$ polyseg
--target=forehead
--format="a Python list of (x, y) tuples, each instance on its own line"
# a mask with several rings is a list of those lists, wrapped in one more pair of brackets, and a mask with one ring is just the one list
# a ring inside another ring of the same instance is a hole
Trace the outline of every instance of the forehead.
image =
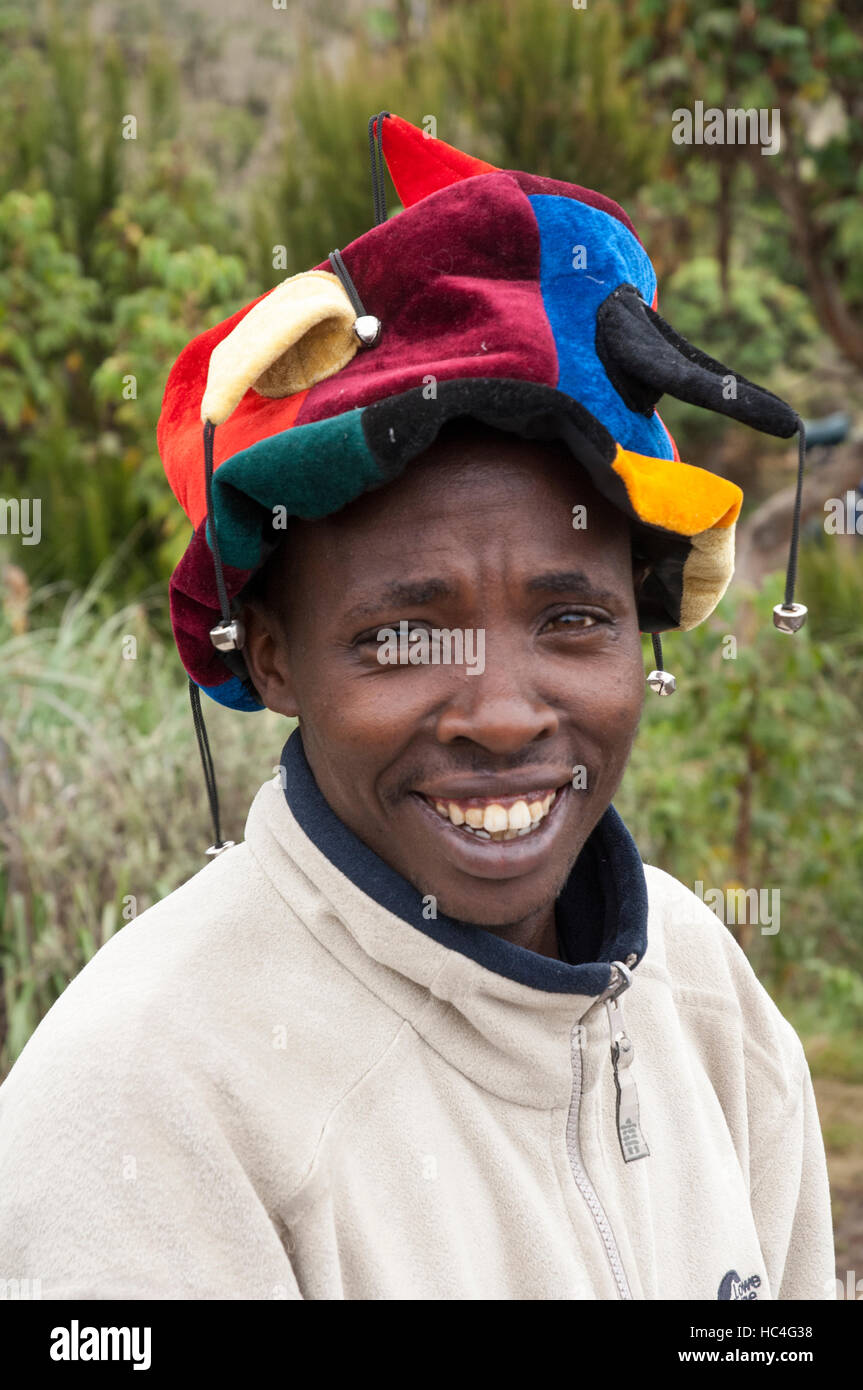
[(282, 553), (272, 564), (282, 582), (303, 576), (351, 590), (380, 578), (400, 577), (417, 569), (464, 573), (506, 569), (508, 573), (537, 571), (574, 563), (608, 583), (617, 575), (625, 583), (631, 583), (629, 520), (597, 492), (566, 446), (558, 441), (533, 441), (458, 420), (392, 483), (365, 495), (332, 516), (314, 521), (291, 520)]

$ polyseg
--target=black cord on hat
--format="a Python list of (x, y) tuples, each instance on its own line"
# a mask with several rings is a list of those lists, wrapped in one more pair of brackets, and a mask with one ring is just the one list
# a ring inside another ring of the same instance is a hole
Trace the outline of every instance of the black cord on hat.
[(383, 120), (391, 114), (389, 111), (383, 111), (369, 119), (368, 128), (373, 204), (375, 226), (387, 220), (385, 180), (385, 164), (382, 146), (382, 134)]
[(773, 607), (773, 623), (781, 632), (792, 633), (800, 629), (805, 623), (808, 610), (805, 605), (794, 602), (794, 592), (797, 575), (799, 540), (805, 460), (807, 446), (805, 424), (802, 418), (797, 415), (798, 453), (798, 465), (790, 544), (786, 573), (785, 593), (784, 602)]
[[(785, 594), (783, 603), (775, 605), (773, 611), (774, 625), (781, 631), (789, 634), (798, 631), (805, 623), (808, 610), (805, 605), (794, 602), (794, 592), (797, 574), (805, 458), (807, 449), (805, 424), (801, 417), (795, 415), (798, 440), (798, 463), (791, 535), (786, 573)], [(663, 657), (661, 640), (658, 633), (652, 633), (652, 640), (656, 669), (649, 674), (648, 683), (657, 694), (666, 695), (673, 693), (676, 687), (675, 678), (663, 668)]]
[(211, 543), (210, 547), (213, 555), (216, 585), (223, 622), (227, 625), (231, 620), (230, 604), (224, 579), (223, 568), (215, 521), (212, 496), (213, 466), (213, 445), (215, 426), (211, 421), (207, 420), (204, 425), (203, 443), (204, 447), (206, 507), (207, 511), (207, 529), (210, 534)]
[(358, 317), (366, 316), (366, 312), (358, 292), (341, 256), (340, 250), (336, 249), (329, 253), (328, 258), (336, 274), (341, 281), (350, 300), (353, 308)]
[(373, 347), (380, 341), (382, 330), (381, 321), (376, 316), (368, 314), (339, 250), (335, 249), (329, 253), (329, 260), (346, 293), (357, 316), (353, 326), (354, 333), (364, 347)]
[(807, 446), (804, 421), (798, 416), (798, 464), (796, 490), (789, 555), (787, 567), (785, 593), (785, 606), (793, 605), (797, 572), (799, 537), (802, 503), (802, 495), (805, 459)]
[[(206, 419), (203, 432), (206, 508), (205, 541), (208, 529), (222, 623), (210, 631), (216, 648), (229, 649), (242, 645), (241, 623), (232, 623), (230, 601), (227, 593), (213, 507), (213, 445), (215, 424)], [(218, 793), (214, 766), (197, 684), (189, 676), (189, 695), (198, 746), (202, 764), (214, 833), (214, 842), (205, 852), (212, 857), (235, 845), (233, 841), (223, 841), (221, 836)]]
[(663, 655), (661, 639), (658, 633), (651, 633), (656, 668), (647, 675), (647, 683), (654, 692), (661, 696), (670, 696), (676, 689), (676, 678), (663, 668)]
[(218, 792), (212, 756), (200, 701), (200, 690), (196, 683), (189, 676), (189, 694), (199, 751), (204, 772), (206, 786), (215, 836), (213, 845), (208, 849), (207, 854), (214, 855), (232, 846), (234, 841), (223, 841), (221, 837)]

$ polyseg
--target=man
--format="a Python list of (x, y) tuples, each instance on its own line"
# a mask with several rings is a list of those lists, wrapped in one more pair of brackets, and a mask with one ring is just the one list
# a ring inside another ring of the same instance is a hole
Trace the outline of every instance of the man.
[[(216, 826), (213, 863), (103, 946), (39, 1026), (0, 1092), (0, 1274), (42, 1278), (43, 1297), (390, 1299), (787, 1299), (831, 1297), (833, 1252), (824, 1150), (804, 1051), (725, 928), (691, 892), (642, 860), (612, 805), (637, 728), (644, 689), (639, 632), (694, 625), (711, 611), (727, 582), (739, 490), (680, 462), (654, 410), (657, 374), (682, 392), (787, 436), (797, 417), (742, 378), (732, 399), (712, 390), (727, 373), (648, 314), (649, 266), (620, 210), (574, 186), (476, 167), (440, 142), (430, 154), (403, 121), (376, 119), (407, 210), (378, 226), (309, 277), (296, 277), (190, 346), (171, 373), (160, 429), (166, 468), (198, 528), (171, 587), (174, 628), (194, 689), (237, 709), (268, 707), (296, 720), (276, 777), (256, 793), (242, 844), (226, 847)], [(584, 324), (561, 294), (553, 246), (572, 243), (574, 215), (602, 290)], [(205, 419), (205, 469), (197, 470), (190, 443), (195, 415)], [(214, 813), (217, 807), (205, 738), (197, 721)], [(789, 596), (778, 617), (793, 626), (800, 614)], [(508, 245), (489, 243), (487, 213)]]

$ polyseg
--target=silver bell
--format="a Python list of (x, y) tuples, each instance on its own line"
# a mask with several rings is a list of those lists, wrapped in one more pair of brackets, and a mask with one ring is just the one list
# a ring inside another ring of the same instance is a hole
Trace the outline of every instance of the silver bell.
[(676, 689), (676, 678), (670, 673), (663, 670), (655, 669), (649, 673), (646, 679), (649, 686), (655, 693), (661, 696), (670, 696)]
[(242, 647), (245, 640), (245, 634), (244, 625), (240, 619), (234, 619), (227, 622), (221, 622), (210, 630), (210, 638), (215, 648), (220, 651), (231, 651)]
[(358, 317), (355, 321), (353, 326), (355, 334), (363, 345), (368, 347), (376, 345), (380, 338), (382, 330), (382, 322), (375, 316), (366, 314)]
[(788, 604), (776, 604), (773, 609), (773, 623), (780, 632), (791, 633), (798, 631), (805, 623), (808, 611), (807, 606), (797, 603)]
[(234, 847), (235, 843), (236, 842), (228, 840), (229, 841), (223, 841), (219, 846), (211, 845), (206, 851), (206, 856), (216, 856), (228, 849)]

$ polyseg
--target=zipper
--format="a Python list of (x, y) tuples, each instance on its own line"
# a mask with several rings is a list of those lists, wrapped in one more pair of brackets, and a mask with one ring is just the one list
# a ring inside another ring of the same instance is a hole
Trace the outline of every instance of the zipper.
[(633, 1045), (627, 1034), (618, 996), (631, 985), (632, 977), (629, 967), (638, 957), (630, 955), (625, 963), (613, 962), (609, 986), (593, 1002), (573, 1027), (570, 1038), (573, 1085), (566, 1129), (567, 1152), (573, 1177), (591, 1213), (607, 1254), (620, 1299), (631, 1300), (632, 1296), (616, 1241), (606, 1214), (583, 1164), (578, 1137), (579, 1112), (583, 1078), (581, 1031), (584, 1020), (602, 1004), (606, 1005), (611, 1036), (611, 1051), (617, 1095), (616, 1117), (619, 1141), (625, 1162), (650, 1154), (640, 1130), (637, 1095), (631, 1069), (634, 1052)]
[(628, 1035), (623, 1014), (622, 1003), (617, 995), (605, 1001), (611, 1037), (611, 1053), (616, 1091), (616, 1124), (623, 1161), (628, 1163), (649, 1156), (649, 1150), (641, 1130), (638, 1098), (632, 1066), (634, 1059), (634, 1046)]

